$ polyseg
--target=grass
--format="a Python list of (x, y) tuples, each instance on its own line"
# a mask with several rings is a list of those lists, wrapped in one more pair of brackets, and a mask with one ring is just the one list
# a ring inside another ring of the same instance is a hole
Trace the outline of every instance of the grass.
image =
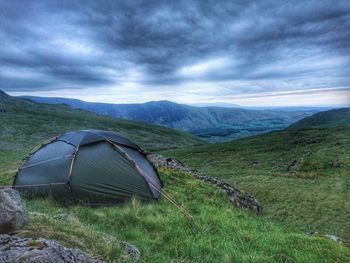
[[(304, 233), (311, 232), (317, 232), (336, 235), (348, 240), (350, 239), (350, 125), (306, 129), (289, 129), (248, 138), (228, 143), (209, 146), (197, 147), (162, 152), (166, 155), (176, 157), (185, 163), (209, 175), (221, 178), (252, 194), (260, 200), (264, 207), (264, 217), (284, 224)], [(288, 172), (287, 167), (295, 160), (301, 162), (296, 172)], [(336, 167), (335, 163), (339, 163), (340, 167)]]
[[(142, 254), (141, 262), (346, 262), (350, 257), (350, 250), (330, 240), (320, 237), (312, 237), (296, 232), (289, 228), (271, 222), (265, 218), (258, 217), (248, 212), (236, 209), (229, 203), (225, 194), (219, 191), (214, 187), (193, 178), (187, 174), (162, 169), (161, 176), (165, 183), (165, 190), (185, 207), (194, 217), (193, 222), (185, 218), (177, 209), (164, 199), (157, 203), (143, 204), (135, 200), (122, 206), (98, 208), (90, 208), (79, 206), (64, 208), (54, 201), (49, 199), (35, 199), (26, 202), (32, 217), (30, 225), (20, 234), (26, 236), (42, 236), (56, 239), (69, 246), (78, 247), (86, 251), (90, 251), (96, 256), (109, 262), (117, 262), (126, 261), (118, 244), (108, 241), (103, 237), (107, 234), (121, 240), (125, 240), (137, 246)], [(70, 215), (63, 221), (54, 217), (63, 213)], [(179, 179), (185, 183), (180, 183), (172, 177)]]

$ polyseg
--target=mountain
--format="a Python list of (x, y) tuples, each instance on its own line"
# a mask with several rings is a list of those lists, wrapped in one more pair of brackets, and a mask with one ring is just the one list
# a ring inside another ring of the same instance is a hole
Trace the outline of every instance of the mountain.
[(96, 103), (86, 102), (74, 99), (37, 97), (25, 96), (24, 98), (43, 103), (58, 104), (66, 104), (74, 108), (82, 109), (102, 115), (107, 115), (118, 118), (137, 121), (164, 126), (189, 132), (213, 142), (227, 141), (270, 131), (282, 129), (293, 123), (317, 112), (317, 109), (305, 109), (292, 111), (276, 110), (256, 110), (237, 108), (209, 107), (196, 107), (187, 105), (179, 104), (165, 100), (161, 101), (153, 101), (141, 104), (118, 104)]
[[(258, 137), (256, 148), (252, 138), (239, 140), (233, 143), (218, 144), (210, 147), (205, 143), (193, 136), (166, 128), (115, 119), (90, 113), (80, 110), (73, 110), (64, 105), (55, 105), (41, 104), (0, 95), (0, 104), (6, 107), (6, 111), (0, 113), (0, 185), (10, 184), (14, 172), (8, 171), (18, 167), (30, 149), (46, 138), (68, 130), (94, 128), (116, 130), (145, 147), (156, 150), (183, 147), (184, 155), (180, 159), (191, 159), (190, 153), (196, 161), (196, 167), (225, 178), (236, 175), (235, 183), (254, 193), (263, 203), (264, 213), (260, 216), (235, 208), (224, 193), (217, 188), (186, 173), (160, 169), (160, 175), (164, 183), (164, 193), (173, 198), (192, 215), (193, 219), (187, 218), (164, 197), (158, 202), (142, 203), (136, 200), (116, 206), (95, 208), (79, 205), (65, 207), (50, 198), (33, 198), (24, 200), (31, 219), (28, 225), (15, 234), (26, 237), (54, 239), (67, 246), (81, 249), (106, 262), (129, 262), (125, 252), (133, 251), (134, 247), (127, 244), (134, 244), (141, 253), (140, 262), (295, 262), (347, 262), (350, 257), (350, 250), (344, 244), (339, 244), (322, 236), (306, 234), (310, 222), (306, 220), (303, 232), (296, 228), (293, 221), (303, 219), (305, 214), (319, 212), (323, 217), (325, 208), (330, 209), (328, 224), (316, 225), (314, 229), (333, 228), (335, 234), (348, 231), (342, 220), (349, 216), (346, 200), (342, 196), (348, 193), (347, 181), (341, 182), (337, 179), (344, 176), (344, 168), (337, 168), (340, 175), (331, 172), (329, 181), (334, 180), (327, 188), (322, 184), (318, 191), (313, 191), (320, 182), (299, 178), (300, 186), (292, 188), (293, 177), (286, 178), (276, 175), (266, 178), (266, 172), (261, 165), (270, 165), (271, 152), (274, 147), (277, 155), (272, 158), (280, 162), (279, 158), (284, 158), (277, 150), (282, 147), (289, 148), (293, 141), (279, 137), (281, 132), (273, 132), (276, 138), (267, 134)], [(278, 222), (271, 219), (274, 212), (288, 220)], [(26, 244), (34, 249), (43, 244), (34, 242)], [(294, 212), (298, 206), (303, 213), (295, 217)], [(274, 202), (264, 197), (270, 191)], [(284, 200), (295, 192), (289, 203)], [(341, 216), (335, 218), (334, 209)], [(344, 151), (342, 144), (335, 146)], [(257, 184), (247, 188), (255, 180)], [(315, 205), (312, 201), (316, 199), (320, 201)], [(256, 160), (265, 161), (266, 163), (256, 163)], [(207, 156), (206, 149), (214, 149), (209, 151)]]
[[(152, 125), (125, 120), (119, 120), (106, 116), (102, 116), (82, 110), (72, 109), (65, 105), (56, 105), (42, 104), (31, 101), (8, 96), (8, 95), (0, 91), (0, 107), (4, 108), (5, 112), (0, 112), (0, 154), (6, 154), (6, 149), (11, 148), (18, 149), (25, 152), (29, 151), (28, 145), (37, 144), (43, 140), (71, 130), (88, 129), (99, 129), (116, 131), (134, 141), (144, 148), (151, 150), (156, 150), (168, 148), (174, 148), (186, 145), (204, 144), (204, 142), (199, 138), (187, 133), (164, 127)], [(11, 142), (6, 144), (4, 142)]]
[[(290, 107), (282, 106), (243, 106), (241, 105), (222, 102), (217, 102), (213, 103), (194, 103), (186, 104), (190, 106), (203, 107), (215, 107), (234, 108), (238, 108), (254, 110), (263, 110), (284, 111), (300, 111), (298, 112), (307, 111), (314, 111), (316, 112), (329, 110), (334, 108), (335, 107), (325, 106), (288, 106)], [(336, 107), (339, 108), (343, 106), (339, 105)]]
[(254, 195), (264, 204), (266, 217), (274, 221), (278, 221), (284, 224), (289, 224), (306, 233), (315, 232), (340, 236), (346, 240), (350, 240), (350, 187), (349, 179), (350, 163), (350, 108), (321, 112), (306, 118), (281, 131), (275, 131), (230, 142), (205, 146), (193, 147), (164, 152), (163, 154), (173, 156), (185, 163), (209, 175), (221, 178)]
[(194, 103), (186, 104), (190, 106), (201, 107), (217, 107), (234, 108), (246, 108), (242, 106), (241, 105), (228, 103), (222, 102), (218, 102), (214, 103)]

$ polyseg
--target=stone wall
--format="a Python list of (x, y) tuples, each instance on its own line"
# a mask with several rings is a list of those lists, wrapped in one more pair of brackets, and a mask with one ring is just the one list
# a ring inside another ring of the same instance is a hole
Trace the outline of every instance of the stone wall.
[(197, 179), (202, 180), (206, 182), (214, 185), (225, 191), (230, 201), (237, 207), (241, 209), (248, 209), (258, 214), (262, 214), (262, 206), (258, 200), (248, 193), (244, 193), (235, 187), (218, 178), (212, 177), (205, 175), (198, 171), (187, 166), (178, 160), (171, 158), (165, 157), (157, 154), (146, 152), (146, 155), (150, 162), (151, 162), (157, 167), (165, 168), (174, 170), (188, 173)]

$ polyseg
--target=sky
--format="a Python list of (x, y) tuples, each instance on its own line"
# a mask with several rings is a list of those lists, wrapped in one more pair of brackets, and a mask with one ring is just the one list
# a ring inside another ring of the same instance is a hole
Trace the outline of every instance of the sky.
[(99, 1), (83, 1), (0, 0), (0, 89), (12, 95), (26, 95), (76, 98), (88, 101), (115, 103), (137, 103), (166, 99), (181, 103), (214, 103), (219, 102), (253, 106), (329, 106), (350, 105), (350, 0), (249, 1), (245, 0), (219, 1), (155, 1), (151, 0)]

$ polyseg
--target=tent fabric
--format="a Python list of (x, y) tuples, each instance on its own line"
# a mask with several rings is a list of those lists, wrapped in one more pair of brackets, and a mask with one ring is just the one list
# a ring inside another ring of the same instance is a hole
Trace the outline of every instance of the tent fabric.
[(70, 132), (66, 133), (56, 139), (68, 142), (76, 146), (80, 145), (84, 145), (96, 142), (107, 140), (109, 140), (115, 143), (129, 147), (139, 150), (140, 150), (139, 146), (122, 136), (114, 132), (97, 130), (81, 130), (83, 131), (78, 131)]
[(160, 192), (156, 189), (161, 189), (162, 187), (161, 181), (159, 180), (156, 169), (155, 168), (145, 157), (144, 159), (144, 155), (138, 151), (135, 150), (127, 147), (122, 147), (122, 148), (131, 158), (138, 166), (142, 167), (142, 168), (146, 175), (144, 176), (148, 177), (148, 181), (150, 182), (151, 186), (151, 190), (156, 197), (158, 198), (160, 194)]
[(144, 201), (159, 199), (161, 190), (163, 185), (155, 168), (142, 152), (139, 146), (118, 134), (113, 132), (92, 130), (85, 130), (66, 133), (56, 138), (33, 153), (21, 167), (14, 180), (13, 187), (28, 195), (46, 195), (50, 194), (59, 199), (87, 202), (92, 205), (107, 204), (126, 201), (134, 197)]

